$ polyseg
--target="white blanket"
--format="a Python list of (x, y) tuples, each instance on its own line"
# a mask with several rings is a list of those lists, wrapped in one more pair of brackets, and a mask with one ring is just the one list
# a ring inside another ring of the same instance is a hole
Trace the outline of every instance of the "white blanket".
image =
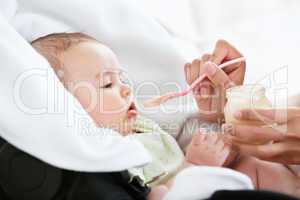
[[(57, 0), (50, 1), (46, 0), (23, 0), (15, 1), (2, 1), (0, 7), (1, 14), (0, 55), (2, 66), (0, 72), (1, 83), (0, 88), (1, 96), (0, 133), (3, 138), (24, 151), (42, 160), (55, 166), (72, 170), (87, 171), (116, 171), (147, 163), (151, 159), (141, 144), (126, 138), (122, 138), (115, 132), (102, 129), (97, 129), (83, 110), (69, 93), (63, 92), (66, 96), (67, 104), (63, 97), (58, 97), (57, 91), (64, 91), (63, 87), (52, 73), (47, 62), (31, 48), (28, 42), (48, 34), (56, 32), (81, 31), (93, 36), (113, 49), (119, 57), (123, 65), (128, 66), (129, 71), (133, 71), (137, 81), (142, 83), (145, 71), (140, 69), (157, 67), (161, 69), (161, 73), (155, 73), (151, 74), (151, 70), (147, 71), (149, 80), (157, 80), (162, 82), (173, 81), (183, 83), (182, 68), (184, 60), (176, 48), (173, 40), (159, 23), (152, 18), (136, 8), (128, 2), (113, 0), (108, 2), (103, 0), (67, 0), (63, 1)], [(81, 130), (85, 127), (79, 127), (82, 121), (89, 121), (89, 130)], [(65, 106), (63, 110), (58, 112), (56, 108)], [(170, 70), (174, 72), (170, 77)]]
[[(161, 83), (172, 81), (183, 85), (182, 67), (185, 60), (176, 46), (175, 42), (165, 29), (151, 17), (140, 11), (127, 1), (115, 0), (106, 1), (102, 0), (23, 0), (15, 1), (0, 1), (0, 57), (1, 61), (0, 74), (0, 103), (1, 107), (0, 118), (0, 135), (9, 142), (24, 151), (52, 165), (69, 170), (92, 172), (118, 171), (145, 164), (151, 161), (151, 157), (141, 144), (134, 140), (122, 137), (112, 130), (96, 128), (92, 121), (72, 95), (66, 92), (61, 84), (50, 69), (48, 62), (35, 51), (28, 42), (41, 36), (55, 32), (81, 31), (91, 35), (106, 44), (114, 50), (124, 65), (135, 75), (137, 83), (143, 82), (146, 72), (149, 79)], [(231, 185), (230, 178), (223, 176), (212, 170), (215, 175), (212, 179), (216, 182), (223, 181)], [(161, 74), (150, 72), (153, 67), (160, 69)], [(239, 188), (234, 186), (229, 189)]]
[(208, 199), (215, 191), (222, 190), (249, 190), (253, 189), (253, 185), (249, 177), (238, 172), (233, 170), (224, 168), (216, 167), (198, 167), (196, 166), (185, 169), (177, 175), (171, 188), (169, 192), (164, 199), (167, 200), (199, 200)]
[[(52, 99), (54, 95), (50, 90), (47, 75), (50, 69), (47, 62), (39, 56), (21, 36), (0, 16), (0, 25), (2, 29), (0, 36), (0, 56), (1, 60), (0, 77), (0, 103), (1, 107), (0, 120), (0, 132), (1, 136), (12, 144), (26, 152), (42, 160), (55, 166), (72, 170), (85, 171), (109, 171), (122, 170), (132, 166), (144, 164), (150, 160), (148, 154), (141, 144), (127, 138), (123, 138), (116, 133), (105, 129), (98, 133), (96, 128), (88, 117), (84, 112), (82, 108), (66, 107), (70, 108), (72, 113), (76, 112), (80, 113), (80, 120), (86, 119), (91, 128), (88, 133), (82, 131), (84, 127), (80, 127), (77, 120), (67, 121), (65, 113), (56, 113), (50, 110), (47, 106), (47, 98)], [(72, 105), (75, 100), (69, 93), (65, 92), (68, 103)], [(58, 105), (64, 105), (63, 99), (59, 99)], [(54, 81), (62, 88), (58, 80)]]
[[(49, 65), (39, 54), (38, 55), (24, 39), (31, 40), (37, 37), (54, 32), (70, 31), (70, 26), (74, 26), (76, 31), (85, 31), (100, 40), (110, 42), (127, 41), (123, 47), (130, 43), (126, 37), (132, 40), (139, 40), (133, 28), (132, 19), (136, 17), (141, 20), (147, 21), (147, 26), (143, 25), (143, 29), (156, 30), (160, 28), (151, 19), (134, 12), (134, 9), (129, 11), (130, 7), (125, 4), (113, 2), (101, 5), (99, 1), (77, 1), (77, 5), (72, 3), (75, 1), (51, 1), (25, 1), (9, 1), (1, 2), (2, 15), (0, 19), (1, 32), (0, 37), (0, 56), (1, 60), (0, 79), (0, 103), (1, 107), (0, 122), (0, 130), (1, 136), (12, 144), (26, 152), (42, 160), (55, 166), (67, 169), (81, 171), (115, 171), (127, 169), (134, 166), (142, 165), (150, 161), (150, 157), (142, 145), (136, 141), (127, 138), (123, 138), (113, 131), (96, 128), (81, 107), (72, 106), (75, 100), (69, 93), (65, 93), (68, 100), (66, 107), (72, 109), (70, 113), (79, 113), (79, 118), (73, 117), (71, 123), (68, 115), (66, 120), (66, 112), (58, 113), (49, 108), (48, 101), (56, 95), (49, 85)], [(83, 119), (88, 122), (90, 129), (83, 132), (84, 127), (79, 126)], [(64, 105), (64, 99), (58, 97), (56, 105)], [(63, 91), (63, 86), (54, 77), (54, 81)], [(125, 11), (129, 19), (125, 19), (121, 12)], [(69, 26), (64, 26), (61, 21), (69, 22)], [(136, 24), (145, 24), (138, 20)], [(124, 25), (118, 28), (117, 24)]]

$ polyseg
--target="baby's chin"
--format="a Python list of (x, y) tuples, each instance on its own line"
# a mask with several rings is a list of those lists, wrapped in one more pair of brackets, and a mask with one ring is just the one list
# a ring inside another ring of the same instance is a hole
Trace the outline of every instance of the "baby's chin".
[[(124, 136), (134, 133), (135, 129), (134, 128), (137, 117), (137, 113), (138, 113), (136, 110), (135, 114), (129, 113), (127, 111), (121, 114), (120, 114), (117, 120), (116, 119), (110, 122), (105, 122), (105, 123), (99, 119), (95, 118), (93, 118), (96, 123), (98, 127), (108, 128), (116, 131), (122, 135)], [(106, 116), (109, 117), (111, 116)]]
[(99, 123), (98, 124), (99, 127), (103, 127), (112, 129), (116, 131), (122, 135), (124, 136), (132, 134), (134, 131), (134, 126), (136, 119), (137, 118), (126, 118), (122, 120), (121, 119), (118, 123), (106, 124), (106, 125)]
[(118, 132), (120, 133), (124, 136), (128, 135), (134, 132), (134, 124), (136, 120), (136, 118), (133, 118), (126, 120), (122, 123), (120, 125)]

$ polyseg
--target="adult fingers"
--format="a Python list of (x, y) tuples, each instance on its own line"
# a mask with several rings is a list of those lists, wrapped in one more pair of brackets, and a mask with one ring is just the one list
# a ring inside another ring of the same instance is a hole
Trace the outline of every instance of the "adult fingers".
[(216, 63), (218, 65), (224, 62), (224, 61), (231, 60), (235, 58), (241, 57), (242, 55), (236, 48), (226, 41), (224, 40), (218, 40), (216, 44), (212, 55), (213, 57), (212, 62)]
[[(198, 93), (202, 98), (206, 99), (212, 94), (213, 90), (212, 85), (208, 78), (205, 78), (196, 88)], [(199, 76), (201, 76), (204, 72), (204, 66), (206, 62), (210, 61), (212, 56), (209, 54), (204, 54), (201, 58), (201, 60), (199, 68)]]
[(190, 85), (192, 83), (191, 80), (190, 73), (191, 75), (191, 63), (186, 63), (184, 66), (184, 70), (185, 78), (186, 82)]
[(225, 70), (227, 69), (224, 69), (224, 70), (231, 80), (237, 85), (241, 85), (244, 81), (245, 74), (246, 68), (246, 66), (245, 65), (241, 65), (232, 71), (228, 71), (226, 72)]
[(262, 145), (252, 145), (240, 143), (236, 143), (232, 145), (232, 148), (236, 150), (240, 153), (244, 155), (248, 155), (256, 157), (263, 160), (281, 163), (284, 164), (300, 164), (300, 153), (299, 144), (293, 144), (283, 141), (285, 142), (271, 143), (270, 143)]
[(189, 82), (190, 84), (194, 82), (199, 76), (200, 68), (200, 64), (201, 60), (200, 59), (196, 59), (192, 61), (190, 68), (190, 78)]
[(214, 63), (210, 62), (207, 62), (204, 66), (204, 73), (207, 75), (208, 79), (212, 81), (215, 85), (220, 86), (226, 89), (227, 88), (231, 87), (235, 85), (230, 79), (226, 73), (221, 69), (217, 67)]
[(222, 128), (225, 134), (225, 137), (229, 135), (230, 137), (231, 143), (236, 143), (238, 142), (252, 144), (263, 144), (272, 141), (279, 141), (284, 139), (284, 134), (277, 130), (270, 127), (263, 127), (247, 125), (240, 125), (224, 124)]
[(269, 160), (274, 157), (278, 155), (279, 151), (278, 146), (276, 150), (272, 144), (255, 145), (240, 143), (234, 143), (231, 145), (234, 150), (244, 155), (247, 155), (256, 157), (263, 160)]
[(234, 115), (236, 119), (243, 120), (262, 121), (270, 123), (277, 123), (282, 124), (280, 123), (285, 123), (290, 120), (295, 118), (299, 118), (300, 116), (300, 108), (298, 107), (290, 107), (286, 109), (247, 109), (241, 110), (237, 112)]
[(204, 53), (206, 54), (203, 54), (201, 58), (200, 73), (198, 74), (202, 75), (204, 72), (204, 66), (206, 62), (211, 61), (212, 61), (212, 55), (210, 54)]

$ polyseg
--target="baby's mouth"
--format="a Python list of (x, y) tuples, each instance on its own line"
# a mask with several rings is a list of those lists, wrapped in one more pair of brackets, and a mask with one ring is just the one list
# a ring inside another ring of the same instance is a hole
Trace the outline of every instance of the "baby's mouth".
[(136, 103), (132, 102), (129, 107), (127, 113), (129, 118), (136, 117), (137, 113), (137, 109), (135, 104)]

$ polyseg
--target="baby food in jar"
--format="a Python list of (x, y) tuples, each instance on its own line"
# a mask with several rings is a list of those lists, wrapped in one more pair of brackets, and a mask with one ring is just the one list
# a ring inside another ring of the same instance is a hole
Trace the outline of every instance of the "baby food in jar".
[[(240, 85), (242, 86), (237, 86), (227, 89), (226, 92), (227, 102), (225, 106), (224, 111), (225, 119), (226, 123), (245, 124), (250, 124), (250, 122), (248, 121), (237, 120), (234, 116), (234, 113), (242, 109), (248, 109), (267, 108), (271, 108), (271, 104), (269, 100), (268, 100), (266, 96), (266, 92), (264, 87), (260, 85)], [(262, 125), (267, 125), (262, 122), (251, 122), (251, 124)]]

